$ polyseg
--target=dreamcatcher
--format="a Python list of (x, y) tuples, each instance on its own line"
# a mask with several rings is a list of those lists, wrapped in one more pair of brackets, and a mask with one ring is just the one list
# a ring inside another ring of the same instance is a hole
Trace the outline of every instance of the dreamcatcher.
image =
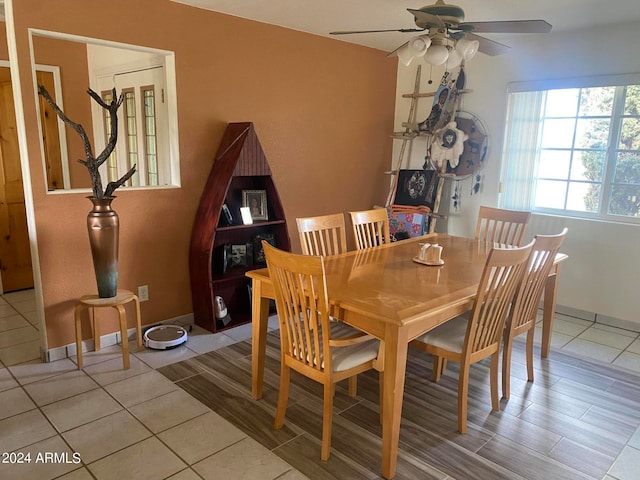
[(471, 179), (471, 184), (470, 195), (476, 194), (480, 191), (482, 179), (481, 170), (484, 164), (488, 148), (488, 137), (486, 129), (484, 125), (478, 117), (466, 111), (458, 111), (456, 115), (456, 126), (465, 133), (468, 137), (464, 143), (464, 148), (455, 166), (448, 164), (446, 175), (450, 175), (454, 182), (452, 186), (452, 211), (458, 211), (461, 207), (460, 203), (462, 194), (463, 181)]

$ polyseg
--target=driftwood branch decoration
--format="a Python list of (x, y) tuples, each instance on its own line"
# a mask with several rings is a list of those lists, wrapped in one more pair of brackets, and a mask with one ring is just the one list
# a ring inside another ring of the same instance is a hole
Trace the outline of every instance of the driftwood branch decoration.
[(91, 180), (92, 185), (93, 197), (98, 198), (108, 198), (113, 196), (113, 192), (133, 176), (136, 170), (136, 164), (116, 182), (109, 182), (105, 190), (103, 191), (101, 176), (100, 177), (99, 168), (109, 157), (115, 148), (117, 140), (118, 124), (117, 111), (123, 101), (123, 95), (117, 96), (115, 88), (112, 91), (112, 99), (110, 103), (106, 103), (102, 99), (95, 91), (88, 89), (87, 93), (103, 108), (109, 111), (110, 125), (110, 135), (106, 147), (97, 157), (94, 155), (92, 146), (89, 138), (81, 124), (76, 123), (69, 119), (54, 101), (44, 86), (38, 85), (38, 92), (51, 106), (62, 121), (78, 133), (83, 141), (86, 159), (79, 159), (78, 162), (85, 166), (88, 170)]

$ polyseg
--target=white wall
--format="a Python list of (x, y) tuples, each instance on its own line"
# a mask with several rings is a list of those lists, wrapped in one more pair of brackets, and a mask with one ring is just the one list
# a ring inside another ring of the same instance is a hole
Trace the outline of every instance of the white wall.
[[(449, 234), (472, 236), (479, 205), (497, 205), (506, 102), (506, 87), (509, 82), (518, 81), (640, 72), (640, 56), (637, 49), (640, 44), (640, 24), (634, 23), (592, 30), (536, 35), (509, 39), (503, 36), (495, 39), (513, 47), (508, 55), (491, 57), (479, 54), (466, 65), (466, 87), (474, 91), (463, 96), (461, 108), (478, 115), (487, 128), (489, 135), (489, 150), (481, 173), (483, 178), (479, 194), (471, 195), (471, 179), (462, 182), (461, 210), (450, 212), (446, 227)], [(616, 323), (640, 329), (640, 304), (638, 288), (640, 277), (640, 226), (538, 215), (533, 215), (529, 233), (557, 233), (564, 225), (570, 229), (562, 250), (570, 257), (563, 268), (559, 286), (558, 305), (597, 314), (597, 318), (605, 323)], [(410, 104), (401, 94), (413, 91), (417, 63), (408, 67), (399, 64), (396, 116), (396, 131), (402, 131), (401, 123), (407, 120)], [(426, 149), (426, 139), (415, 139), (409, 164), (404, 163), (403, 168), (420, 168)], [(422, 62), (421, 92), (436, 90), (443, 68), (433, 67), (433, 85), (428, 85), (429, 67)], [(421, 99), (419, 103), (418, 120), (424, 120), (430, 109), (431, 99)], [(395, 140), (393, 166), (397, 160), (401, 140)], [(444, 207), (449, 205), (448, 195), (441, 200)]]

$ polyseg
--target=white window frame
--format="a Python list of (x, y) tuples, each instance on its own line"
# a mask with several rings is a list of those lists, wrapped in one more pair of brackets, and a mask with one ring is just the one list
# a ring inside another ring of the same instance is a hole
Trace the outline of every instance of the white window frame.
[[(541, 119), (542, 95), (549, 90), (600, 87), (623, 87), (629, 85), (640, 85), (640, 74), (624, 74), (525, 82), (514, 82), (509, 85), (507, 92), (509, 97), (502, 165), (499, 205), (505, 208), (510, 208), (530, 210), (537, 213), (615, 222), (620, 223), (640, 224), (640, 218), (609, 214), (608, 210), (616, 163), (615, 158), (624, 110), (621, 93), (617, 91), (611, 116), (610, 133), (601, 185), (599, 210), (595, 212), (587, 212), (564, 209), (544, 208), (534, 206), (535, 182), (538, 178), (537, 173), (537, 163), (540, 157)], [(529, 92), (527, 101), (519, 101), (512, 95)], [(528, 109), (530, 115), (538, 108), (537, 114), (523, 119), (523, 111)], [(571, 150), (580, 150), (573, 146)], [(521, 134), (527, 130), (526, 135)]]

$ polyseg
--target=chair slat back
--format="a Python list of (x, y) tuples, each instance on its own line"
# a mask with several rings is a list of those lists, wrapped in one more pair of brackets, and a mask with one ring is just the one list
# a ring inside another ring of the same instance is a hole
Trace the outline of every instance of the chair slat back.
[(497, 348), (501, 340), (507, 314), (517, 286), (521, 280), (533, 245), (532, 241), (528, 246), (516, 248), (495, 248), (491, 250), (486, 262), (476, 296), (466, 334), (465, 340), (464, 355), (470, 357), (475, 353), (491, 348)]
[(513, 245), (520, 246), (524, 241), (527, 228), (531, 213), (526, 211), (508, 210), (482, 206), (481, 205), (476, 226), (475, 238), (501, 245)]
[(356, 246), (357, 250), (379, 246), (384, 243), (386, 244), (390, 243), (390, 231), (387, 210), (383, 208), (361, 211), (349, 212), (351, 218), (354, 234)]
[(558, 235), (535, 235), (535, 242), (528, 262), (528, 266), (518, 287), (512, 308), (509, 315), (509, 328), (514, 329), (521, 327), (530, 322), (535, 322), (536, 314), (545, 284), (554, 262), (556, 256), (566, 236), (567, 227)]
[(323, 355), (329, 352), (329, 306), (326, 287), (324, 262), (322, 257), (294, 254), (280, 250), (263, 241), (264, 250), (270, 277), (273, 283), (280, 329), (281, 353), (310, 368), (320, 371), (331, 371), (331, 354)]
[(340, 213), (321, 216), (302, 218), (296, 219), (303, 254), (308, 255), (319, 255), (323, 256), (339, 254), (347, 251), (346, 235), (344, 215)]

